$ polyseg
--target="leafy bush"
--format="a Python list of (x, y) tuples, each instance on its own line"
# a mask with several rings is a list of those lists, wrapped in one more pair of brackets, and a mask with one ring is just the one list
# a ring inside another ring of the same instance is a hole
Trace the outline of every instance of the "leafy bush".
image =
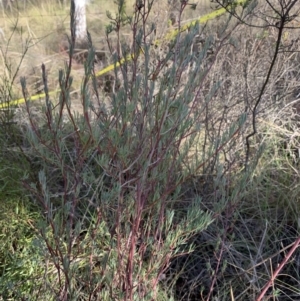
[[(206, 55), (206, 46), (197, 58), (192, 55), (186, 58), (186, 49), (191, 46), (200, 27), (196, 26), (184, 39), (186, 47), (179, 49), (179, 37), (162, 59), (166, 64), (162, 69), (159, 62), (153, 71), (150, 44), (147, 40), (154, 27), (144, 36), (141, 31), (134, 32), (134, 61), (125, 61), (120, 68), (121, 86), (113, 95), (110, 103), (103, 102), (97, 90), (93, 69), (94, 50), (90, 39), (89, 55), (85, 67), (85, 76), (81, 89), (82, 115), (73, 114), (70, 93), (72, 83), (71, 70), (72, 54), (75, 43), (75, 36), (72, 30), (69, 65), (59, 75), (60, 91), (56, 108), (48, 93), (46, 73), (43, 66), (43, 76), (46, 98), (43, 112), (46, 122), (41, 128), (30, 114), (31, 104), (28, 98), (26, 103), (30, 124), (26, 132), (34, 156), (41, 165), (37, 183), (23, 182), (44, 213), (44, 225), (39, 229), (40, 239), (44, 242), (54, 273), (47, 273), (44, 280), (48, 287), (48, 293), (61, 299), (96, 298), (100, 300), (147, 299), (156, 298), (158, 287), (171, 258), (183, 252), (181, 248), (190, 237), (206, 228), (212, 221), (211, 214), (200, 209), (201, 199), (197, 197), (190, 201), (189, 209), (183, 217), (175, 222), (173, 208), (180, 191), (181, 184), (202, 165), (203, 161), (196, 162), (195, 166), (189, 162), (190, 149), (200, 126), (199, 109), (195, 104), (199, 101), (194, 95), (199, 87), (194, 78), (200, 76), (202, 57)], [(131, 19), (119, 14), (108, 28), (107, 34)], [(124, 45), (115, 54), (115, 63), (119, 62), (124, 54), (127, 58), (128, 45)], [(137, 12), (136, 26), (140, 24), (146, 30), (147, 15)], [(188, 63), (196, 64), (189, 78), (183, 79)], [(23, 78), (22, 82), (24, 97), (26, 97), (26, 83)], [(145, 44), (142, 55), (139, 46)], [(177, 53), (174, 58), (173, 51), (177, 47)], [(192, 250), (190, 246), (184, 252)]]

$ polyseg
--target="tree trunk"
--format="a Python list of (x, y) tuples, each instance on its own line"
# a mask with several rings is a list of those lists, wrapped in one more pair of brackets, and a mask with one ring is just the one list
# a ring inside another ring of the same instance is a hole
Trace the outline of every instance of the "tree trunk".
[(86, 3), (86, 0), (71, 0), (74, 1), (75, 7), (75, 23), (76, 27), (75, 28), (75, 32), (76, 38), (78, 42), (83, 41), (86, 39), (87, 26), (86, 25), (86, 11), (85, 7)]

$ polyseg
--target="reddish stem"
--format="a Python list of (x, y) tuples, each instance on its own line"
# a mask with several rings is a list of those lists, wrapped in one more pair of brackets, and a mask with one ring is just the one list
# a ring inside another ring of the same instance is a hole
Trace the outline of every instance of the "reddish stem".
[(296, 250), (300, 243), (300, 236), (299, 236), (286, 256), (276, 270), (271, 278), (265, 286), (258, 297), (257, 297), (255, 301), (261, 301), (262, 299), (265, 295), (267, 291), (274, 281), (282, 269)]

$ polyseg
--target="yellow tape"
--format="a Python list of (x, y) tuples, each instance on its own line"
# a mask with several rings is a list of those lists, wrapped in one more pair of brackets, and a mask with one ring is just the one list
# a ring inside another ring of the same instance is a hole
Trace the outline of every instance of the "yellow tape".
[[(191, 22), (183, 26), (179, 29), (176, 29), (171, 31), (167, 34), (166, 35), (164, 40), (170, 40), (172, 39), (181, 32), (186, 30), (195, 25), (196, 25), (197, 22), (201, 23), (205, 23), (208, 21), (220, 16), (226, 12), (226, 8), (221, 8), (203, 16), (198, 19)], [(114, 70), (115, 66), (118, 67), (124, 63), (126, 61), (130, 61), (133, 59), (133, 55), (129, 55), (126, 59), (121, 59), (119, 63), (118, 61), (116, 64), (112, 64), (103, 69), (96, 73), (97, 78), (98, 77), (107, 73), (110, 71)], [(10, 106), (14, 106), (25, 102), (25, 98), (19, 98), (21, 99), (14, 100), (7, 103), (4, 103), (0, 104), (0, 109), (6, 108)], [(30, 101), (38, 100), (45, 97), (46, 95), (45, 93), (41, 93), (30, 97)], [(240, 5), (246, 2), (248, 0), (237, 0), (236, 2), (235, 0), (235, 5)], [(58, 90), (60, 89), (49, 92), (48, 95), (54, 95), (54, 94), (59, 92), (61, 90)], [(158, 41), (157, 41), (153, 44), (157, 44), (160, 42)]]
[[(226, 13), (227, 10), (224, 8), (220, 8), (195, 20), (181, 27), (180, 30), (178, 29), (172, 31), (165, 36), (166, 41), (167, 40), (171, 40), (172, 39), (181, 32), (182, 32), (188, 29), (193, 26), (194, 26), (198, 23), (203, 24), (201, 23), (205, 23), (210, 20), (214, 19), (219, 16), (220, 16), (225, 13)], [(246, 2), (248, 0), (237, 0), (236, 2), (235, 0), (235, 5), (240, 5)]]
[(96, 76), (97, 77), (105, 74), (109, 72), (110, 71), (114, 70), (115, 65), (117, 67), (118, 67), (122, 65), (126, 61), (131, 61), (133, 59), (134, 55), (132, 54), (130, 55), (128, 55), (125, 60), (124, 58), (120, 60), (120, 62), (115, 63), (117, 64), (112, 64), (103, 69), (99, 71), (95, 74)]

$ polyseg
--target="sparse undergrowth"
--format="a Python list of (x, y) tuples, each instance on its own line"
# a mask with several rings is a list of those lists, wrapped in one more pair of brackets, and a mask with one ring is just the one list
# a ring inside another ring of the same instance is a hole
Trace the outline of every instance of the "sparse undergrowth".
[[(76, 42), (73, 30), (69, 42), (69, 54), (65, 68), (59, 72), (58, 85), (60, 90), (56, 96), (47, 92), (51, 81), (47, 65), (42, 65), (41, 84), (47, 97), (38, 106), (29, 99), (26, 77), (21, 79), (21, 90), (27, 102), (20, 109), (10, 108), (1, 111), (0, 195), (2, 239), (0, 250), (0, 300), (258, 300), (297, 300), (300, 295), (299, 270), (300, 254), (298, 249), (286, 258), (299, 236), (299, 137), (298, 133), (299, 61), (297, 31), (290, 16), (298, 12), (300, 6), (292, 1), (277, 0), (274, 7), (260, 2), (255, 7), (250, 0), (243, 8), (235, 7), (214, 26), (197, 24), (171, 40), (157, 43), (157, 27), (153, 24), (156, 1), (147, 0), (132, 16), (124, 13), (124, 1), (118, 0), (118, 14), (110, 14), (110, 25), (106, 27), (106, 39), (111, 59), (116, 63), (133, 53), (111, 76), (115, 88), (108, 93), (95, 76), (95, 47), (89, 34), (81, 87), (75, 98), (73, 92), (77, 87), (72, 77)], [(11, 68), (8, 57), (6, 61), (7, 73), (2, 82), (1, 99), (8, 103), (14, 96), (13, 83), (19, 68)], [(178, 24), (189, 6), (189, 2), (177, 2)], [(125, 42), (121, 34), (125, 25), (126, 33), (131, 27), (132, 43)], [(274, 19), (269, 17), (277, 6), (282, 9)], [(261, 293), (270, 278), (272, 282), (265, 293)], [(261, 28), (254, 28), (250, 25), (261, 24)], [(80, 99), (80, 107), (72, 102)], [(285, 261), (277, 276), (278, 267)], [(222, 5), (226, 1), (214, 1)]]

